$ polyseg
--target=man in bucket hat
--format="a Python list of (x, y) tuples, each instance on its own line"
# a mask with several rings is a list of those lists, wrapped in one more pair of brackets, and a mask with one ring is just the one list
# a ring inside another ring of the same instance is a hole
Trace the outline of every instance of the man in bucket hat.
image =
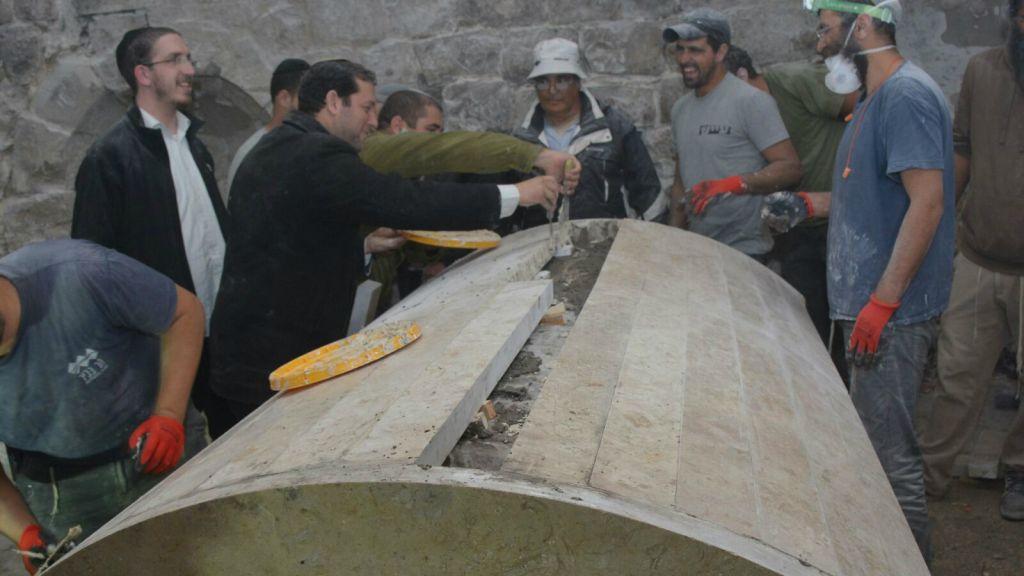
[[(556, 38), (539, 42), (534, 49), (534, 65), (528, 77), (536, 92), (537, 100), (513, 135), (523, 140), (575, 155), (582, 164), (582, 173), (570, 206), (570, 218), (614, 218), (635, 217), (650, 221), (663, 218), (668, 201), (661, 193), (661, 184), (641, 134), (621, 111), (596, 99), (581, 83), (588, 77), (588, 66), (577, 45), (569, 40)], [(544, 213), (536, 209), (524, 215), (525, 225), (536, 225), (545, 221)]]

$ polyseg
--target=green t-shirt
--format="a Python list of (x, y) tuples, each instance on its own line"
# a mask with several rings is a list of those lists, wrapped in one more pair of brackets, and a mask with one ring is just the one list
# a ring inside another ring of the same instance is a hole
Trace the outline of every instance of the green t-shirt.
[(823, 82), (828, 69), (822, 64), (795, 62), (776, 65), (764, 69), (763, 75), (776, 102), (789, 135), (801, 161), (803, 175), (798, 187), (800, 191), (832, 191), (832, 174), (837, 150), (845, 129), (845, 122), (839, 118), (845, 96), (835, 94), (828, 90)]

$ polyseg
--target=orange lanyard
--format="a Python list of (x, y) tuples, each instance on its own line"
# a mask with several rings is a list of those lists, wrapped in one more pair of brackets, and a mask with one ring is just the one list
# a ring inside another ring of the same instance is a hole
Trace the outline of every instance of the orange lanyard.
[(891, 64), (878, 88), (868, 96), (861, 108), (859, 116), (854, 127), (854, 132), (852, 136), (844, 169), (842, 173), (842, 177), (845, 181), (852, 172), (851, 164), (852, 160), (852, 155), (868, 108), (873, 98), (881, 89), (884, 84), (895, 72), (897, 67), (904, 62), (904, 58), (899, 58)]

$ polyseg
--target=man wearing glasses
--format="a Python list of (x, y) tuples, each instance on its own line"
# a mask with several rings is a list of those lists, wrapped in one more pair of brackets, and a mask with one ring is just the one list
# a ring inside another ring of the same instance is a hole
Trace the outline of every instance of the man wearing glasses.
[[(89, 149), (76, 177), (76, 192), (71, 235), (113, 248), (170, 277), (175, 283), (196, 294), (205, 311), (207, 335), (222, 271), (225, 249), (226, 211), (216, 184), (212, 156), (196, 135), (201, 123), (180, 110), (192, 103), (195, 69), (188, 46), (180, 34), (169, 28), (147, 27), (127, 31), (115, 50), (119, 72), (133, 91), (134, 103), (122, 119)], [(192, 392), (196, 406), (207, 415), (214, 438), (223, 431), (218, 425), (221, 406), (209, 391), (205, 353)]]
[[(649, 221), (663, 219), (667, 206), (667, 199), (661, 193), (661, 184), (641, 134), (621, 111), (598, 101), (581, 83), (587, 76), (585, 60), (576, 44), (568, 40), (557, 38), (540, 42), (534, 49), (534, 66), (529, 77), (536, 91), (537, 101), (531, 108), (522, 125), (513, 131), (514, 137), (577, 156), (582, 165), (579, 183), (570, 206), (570, 218), (617, 218), (634, 217)], [(543, 213), (537, 209), (525, 215), (525, 226), (543, 223)]]

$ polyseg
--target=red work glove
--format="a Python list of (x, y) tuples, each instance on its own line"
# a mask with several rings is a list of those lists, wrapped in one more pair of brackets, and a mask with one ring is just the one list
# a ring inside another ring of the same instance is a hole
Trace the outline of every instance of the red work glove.
[(741, 177), (737, 175), (718, 180), (705, 180), (695, 185), (692, 189), (692, 197), (691, 199), (694, 215), (700, 215), (711, 200), (718, 195), (730, 193), (739, 193), (743, 192), (748, 188)]
[(173, 468), (181, 459), (184, 449), (185, 434), (183, 424), (172, 418), (154, 415), (138, 426), (129, 438), (129, 448), (136, 451), (139, 441), (143, 442), (143, 447), (138, 462), (142, 468), (143, 472), (150, 474), (161, 474)]
[(868, 302), (859, 313), (851, 334), (848, 349), (853, 355), (853, 360), (856, 365), (871, 365), (874, 361), (874, 356), (877, 352), (882, 331), (892, 316), (899, 307), (900, 303), (887, 303), (877, 299), (873, 293)]
[(45, 562), (45, 558), (47, 554), (47, 546), (41, 535), (42, 527), (37, 524), (32, 524), (25, 529), (20, 537), (18, 544), (18, 549), (23, 552), (28, 552), (42, 555), (42, 558), (33, 558), (26, 555), (22, 555), (23, 562), (26, 569), (30, 574), (35, 575), (39, 567)]

